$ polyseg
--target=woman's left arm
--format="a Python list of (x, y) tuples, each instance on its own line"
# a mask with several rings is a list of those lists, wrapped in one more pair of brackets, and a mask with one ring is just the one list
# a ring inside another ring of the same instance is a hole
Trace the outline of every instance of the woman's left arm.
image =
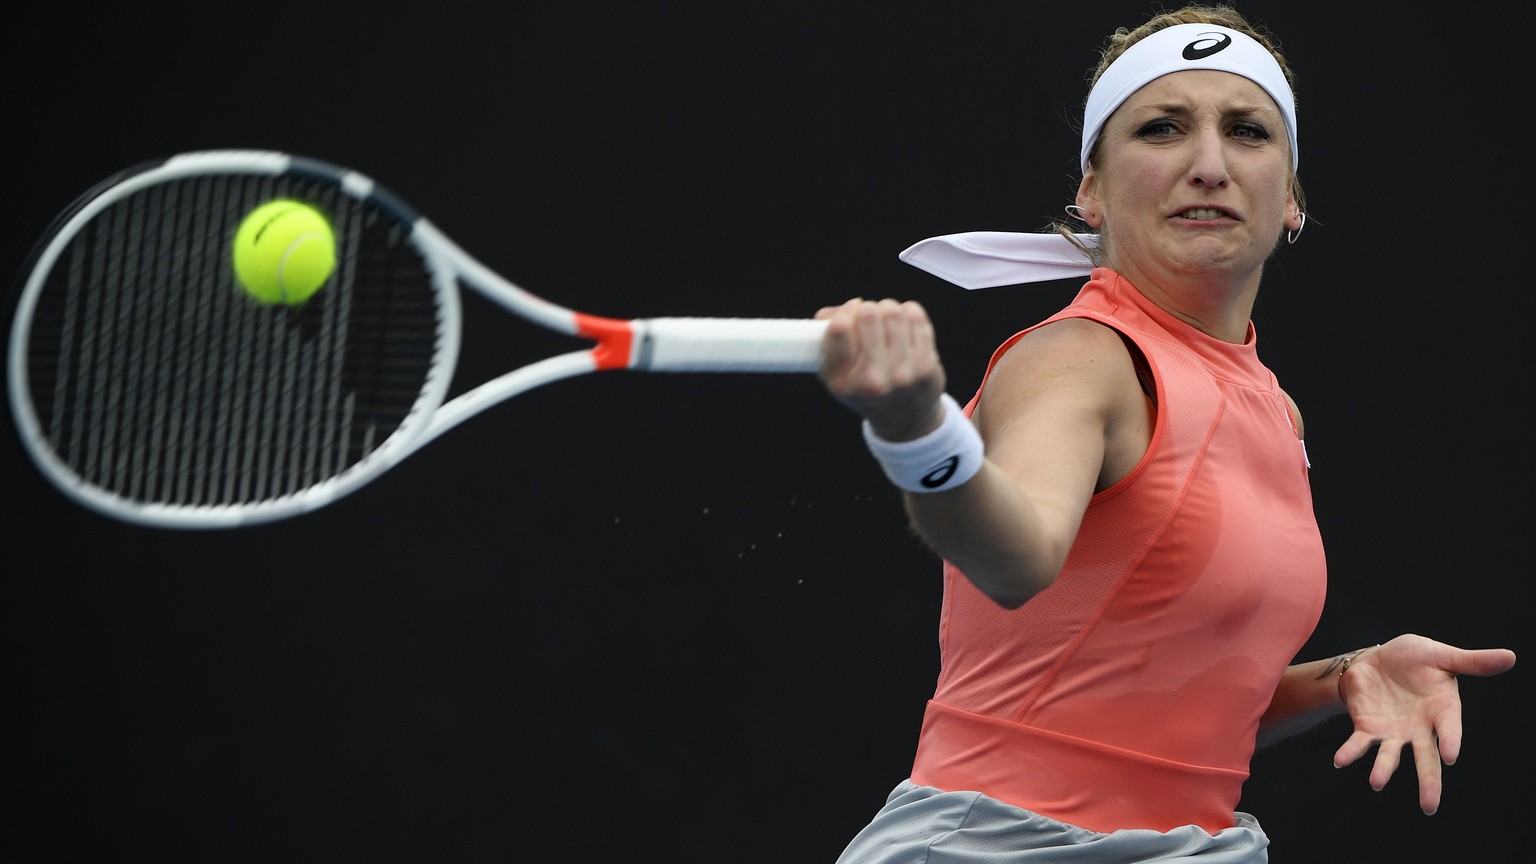
[(1503, 648), (1465, 649), (1406, 633), (1383, 644), (1318, 661), (1288, 667), (1260, 724), (1260, 741), (1265, 744), (1347, 709), (1354, 731), (1334, 755), (1335, 767), (1350, 765), (1376, 746), (1377, 754), (1368, 779), (1373, 789), (1382, 790), (1400, 764), (1403, 746), (1411, 748), (1419, 780), (1420, 807), (1427, 814), (1435, 813), (1441, 800), (1441, 764), (1454, 764), (1460, 753), (1462, 730), (1458, 675), (1488, 676), (1505, 672), (1515, 665), (1515, 653)]

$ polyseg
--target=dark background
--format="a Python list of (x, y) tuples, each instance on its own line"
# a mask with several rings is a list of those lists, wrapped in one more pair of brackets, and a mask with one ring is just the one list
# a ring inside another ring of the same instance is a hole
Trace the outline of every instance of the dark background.
[[(3, 424), (5, 574), (0, 599), (6, 725), (0, 859), (13, 862), (618, 861), (830, 863), (905, 774), (937, 665), (938, 562), (908, 535), (896, 496), (864, 449), (855, 420), (807, 376), (657, 376), (613, 372), (543, 387), (476, 417), (354, 496), (301, 520), (231, 532), (175, 533), (117, 524), (65, 501), (26, 460), (10, 423)], [(53, 215), (100, 178), (143, 160), (211, 146), (281, 149), (352, 166), (393, 189), (494, 270), (565, 305), (604, 315), (804, 316), (854, 295), (917, 298), (936, 318), (955, 396), (968, 397), (995, 343), (1068, 301), (1072, 282), (968, 293), (897, 261), (896, 252), (922, 237), (970, 229), (1036, 230), (1072, 199), (1083, 76), (1109, 30), (1145, 19), (1150, 4), (822, 2), (761, 4), (600, 2), (227, 4), (28, 4), (10, 12), (3, 65), (9, 97), (3, 265), (16, 270)], [(1300, 74), (1301, 170), (1313, 217), (1299, 245), (1278, 252), (1254, 313), (1264, 357), (1306, 413), (1316, 505), (1330, 552), (1331, 602), (1303, 660), (1417, 631), (1458, 645), (1525, 648), (1529, 526), (1528, 269), (1514, 251), (1530, 237), (1528, 161), (1508, 39), (1531, 22), (1410, 20), (1370, 5), (1243, 2), (1238, 7), (1277, 30)], [(1496, 679), (1463, 679), (1467, 739), (1439, 815), (1420, 815), (1409, 770), (1373, 794), (1363, 766), (1330, 767), (1345, 730), (1336, 721), (1259, 754), (1243, 803), (1271, 832), (1273, 862), (1502, 860), (1530, 812), (1529, 689), (1522, 668)], [(525, 326), (471, 299), (463, 383), (516, 366)]]

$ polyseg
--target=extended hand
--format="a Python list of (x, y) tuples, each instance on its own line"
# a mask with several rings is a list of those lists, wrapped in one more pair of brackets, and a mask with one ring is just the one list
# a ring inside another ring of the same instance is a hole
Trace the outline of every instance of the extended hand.
[(1355, 729), (1334, 756), (1335, 767), (1350, 765), (1375, 746), (1379, 748), (1368, 781), (1375, 790), (1383, 789), (1400, 764), (1402, 747), (1410, 746), (1418, 776), (1420, 807), (1426, 815), (1437, 811), (1442, 795), (1442, 764), (1453, 765), (1459, 756), (1462, 738), (1462, 717), (1457, 675), (1489, 676), (1507, 671), (1516, 663), (1515, 653), (1504, 648), (1464, 649), (1408, 633), (1360, 654), (1353, 661), (1340, 684)]

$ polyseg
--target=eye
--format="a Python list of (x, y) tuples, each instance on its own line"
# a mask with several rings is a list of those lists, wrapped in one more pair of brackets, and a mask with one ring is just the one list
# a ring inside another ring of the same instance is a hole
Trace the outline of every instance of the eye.
[(1178, 125), (1172, 118), (1161, 118), (1146, 123), (1137, 129), (1135, 135), (1139, 138), (1165, 138), (1178, 134), (1180, 130)]
[(1261, 141), (1270, 139), (1271, 136), (1267, 128), (1259, 124), (1251, 122), (1241, 122), (1234, 125), (1231, 133), (1233, 137), (1253, 139)]

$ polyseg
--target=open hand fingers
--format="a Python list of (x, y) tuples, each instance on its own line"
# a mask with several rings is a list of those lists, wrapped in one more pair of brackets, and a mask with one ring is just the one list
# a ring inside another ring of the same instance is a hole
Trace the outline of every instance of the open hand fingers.
[(1431, 736), (1428, 740), (1414, 742), (1413, 753), (1418, 777), (1419, 799), (1421, 809), (1427, 816), (1435, 813), (1441, 800), (1443, 771), (1440, 750)]

